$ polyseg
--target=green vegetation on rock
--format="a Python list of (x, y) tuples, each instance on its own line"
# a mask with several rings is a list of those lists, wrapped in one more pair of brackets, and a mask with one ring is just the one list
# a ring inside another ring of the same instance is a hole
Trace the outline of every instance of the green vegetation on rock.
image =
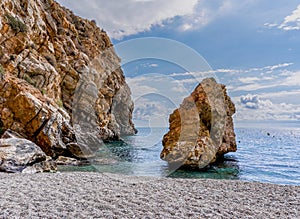
[(2, 65), (0, 63), (0, 75), (4, 75), (4, 70)]
[(8, 23), (13, 30), (18, 33), (18, 32), (22, 32), (23, 33), (27, 32), (27, 27), (23, 22), (16, 18), (11, 15), (7, 14), (5, 16), (7, 20)]
[(32, 80), (30, 76), (26, 75), (24, 75), (23, 79), (25, 80), (30, 84), (34, 86), (35, 86), (35, 82)]
[(59, 107), (62, 108), (63, 108), (63, 104), (62, 100), (57, 100), (57, 102), (56, 102)]
[(44, 87), (41, 91), (42, 94), (45, 95), (47, 94), (47, 91)]

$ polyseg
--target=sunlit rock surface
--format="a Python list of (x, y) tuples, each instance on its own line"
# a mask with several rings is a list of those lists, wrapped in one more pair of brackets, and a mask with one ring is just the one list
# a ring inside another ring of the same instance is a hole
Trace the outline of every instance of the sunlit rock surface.
[[(23, 0), (18, 1), (2, 0), (0, 4), (0, 134), (9, 129), (20, 134), (25, 138), (35, 143), (48, 155), (52, 157), (65, 156), (73, 156), (81, 158), (91, 157), (100, 145), (101, 140), (110, 140), (119, 139), (121, 135), (131, 135), (136, 133), (132, 120), (133, 103), (130, 96), (130, 90), (125, 81), (124, 75), (120, 67), (120, 60), (114, 51), (112, 43), (106, 33), (96, 26), (95, 22), (80, 18), (67, 9), (52, 0), (39, 1)], [(97, 142), (93, 146), (91, 142)]]
[(230, 98), (227, 94), (225, 86), (217, 83), (214, 78), (209, 78), (203, 80), (188, 97), (185, 98), (179, 108), (174, 111), (170, 116), (169, 121), (170, 124), (169, 131), (163, 138), (163, 150), (161, 153), (161, 158), (167, 161), (171, 164), (177, 165), (178, 167), (183, 166), (195, 168), (204, 168), (208, 165), (214, 162), (223, 155), (227, 153), (236, 151), (236, 144), (232, 116), (235, 112), (235, 107)]

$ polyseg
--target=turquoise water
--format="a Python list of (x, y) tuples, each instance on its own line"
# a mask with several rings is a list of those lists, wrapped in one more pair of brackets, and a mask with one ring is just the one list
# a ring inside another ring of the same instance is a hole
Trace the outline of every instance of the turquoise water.
[[(128, 175), (173, 177), (184, 178), (202, 178), (225, 179), (239, 179), (249, 181), (258, 181), (279, 184), (300, 185), (300, 128), (294, 128), (236, 128), (238, 152), (226, 154), (224, 163), (217, 164), (205, 171), (178, 170), (170, 168), (165, 161), (160, 160), (159, 156), (162, 149), (161, 141), (162, 137), (168, 130), (164, 128), (139, 128), (137, 136), (129, 136), (124, 138), (124, 142), (116, 142), (107, 144), (99, 150), (98, 155), (100, 161), (89, 166), (75, 167), (60, 167), (60, 171), (93, 171), (119, 173)], [(101, 159), (105, 156), (105, 160)]]

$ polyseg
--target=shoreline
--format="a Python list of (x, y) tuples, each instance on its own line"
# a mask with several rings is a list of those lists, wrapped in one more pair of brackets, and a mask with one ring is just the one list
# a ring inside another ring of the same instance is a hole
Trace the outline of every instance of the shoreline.
[(0, 218), (9, 218), (13, 217), (30, 218), (123, 218), (240, 218), (300, 218), (300, 186), (283, 185), (255, 182), (248, 182), (237, 180), (191, 179), (147, 177), (126, 176), (108, 173), (78, 172), (49, 173), (34, 174), (12, 174), (0, 173), (0, 192), (2, 196), (0, 204)]

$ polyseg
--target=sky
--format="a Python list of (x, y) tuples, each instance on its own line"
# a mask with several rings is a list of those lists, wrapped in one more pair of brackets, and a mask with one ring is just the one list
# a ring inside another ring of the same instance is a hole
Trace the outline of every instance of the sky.
[(93, 20), (109, 34), (122, 61), (122, 66), (135, 103), (134, 119), (139, 125), (156, 124), (167, 126), (168, 116), (204, 77), (215, 77), (217, 81), (226, 85), (229, 93), (236, 106), (237, 111), (234, 118), (236, 122), (259, 121), (300, 121), (300, 4), (299, 0), (242, 0), (118, 0), (57, 0), (63, 5), (69, 8), (77, 15)]

